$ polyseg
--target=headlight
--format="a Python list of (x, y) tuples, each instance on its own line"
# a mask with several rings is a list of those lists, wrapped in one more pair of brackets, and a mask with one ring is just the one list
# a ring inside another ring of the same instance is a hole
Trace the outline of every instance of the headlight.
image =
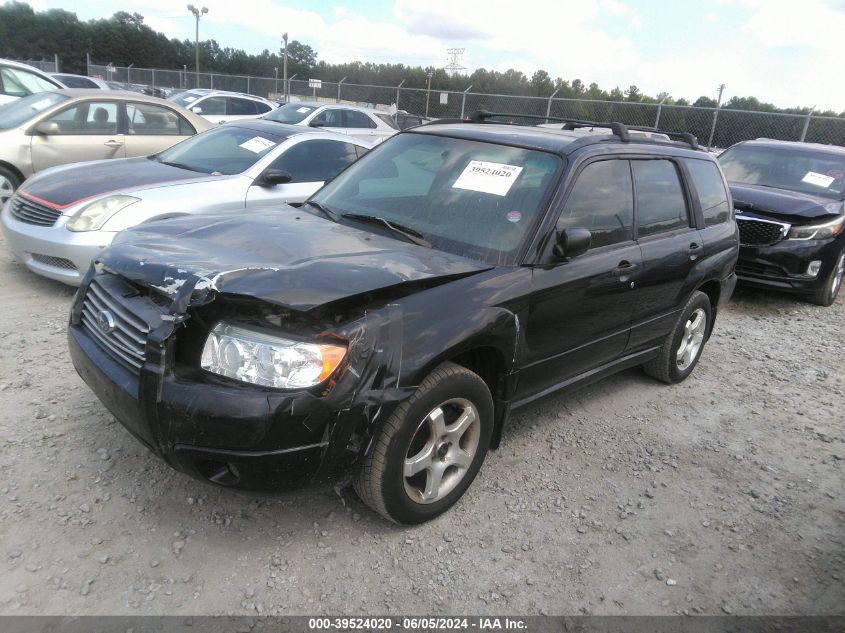
[(210, 332), (204, 346), (201, 359), (201, 367), (213, 373), (250, 383), (277, 388), (304, 388), (318, 385), (332, 374), (346, 355), (347, 347), (338, 345), (310, 343), (276, 336), (220, 322)]
[(78, 232), (99, 230), (114, 214), (139, 201), (139, 198), (125, 195), (115, 195), (95, 201), (82, 209), (65, 225), (69, 230)]
[(821, 224), (815, 224), (799, 226), (794, 226), (788, 231), (787, 239), (799, 240), (824, 239), (833, 237), (842, 231), (845, 220), (845, 214), (831, 221)]

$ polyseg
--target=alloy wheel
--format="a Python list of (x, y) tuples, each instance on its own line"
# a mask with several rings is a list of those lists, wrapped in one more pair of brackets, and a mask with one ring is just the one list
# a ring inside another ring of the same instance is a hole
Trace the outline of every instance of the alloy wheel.
[(689, 368), (696, 359), (702, 347), (706, 331), (706, 323), (707, 319), (705, 311), (698, 307), (690, 316), (685, 325), (682, 337), (676, 356), (676, 362), (679, 370), (684, 371)]
[(445, 401), (430, 411), (420, 423), (416, 430), (406, 453), (403, 476), (405, 492), (415, 502), (425, 504), (437, 502), (454, 490), (468, 472), (477, 451), (481, 434), (481, 420), (477, 407), (467, 399), (456, 398)]
[(14, 187), (12, 182), (7, 178), (1, 175), (0, 176), (0, 208), (14, 193)]

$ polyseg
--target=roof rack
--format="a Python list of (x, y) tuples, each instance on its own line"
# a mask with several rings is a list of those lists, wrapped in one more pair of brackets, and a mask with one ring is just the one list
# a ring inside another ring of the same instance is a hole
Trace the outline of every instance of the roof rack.
[(578, 128), (595, 127), (609, 128), (612, 135), (616, 136), (623, 142), (630, 142), (629, 131), (658, 133), (663, 134), (672, 139), (680, 140), (696, 150), (700, 148), (697, 138), (689, 132), (670, 132), (642, 126), (628, 126), (620, 122), (599, 122), (538, 115), (511, 113), (495, 113), (483, 110), (474, 111), (466, 120), (475, 123), (486, 123), (489, 119), (502, 117), (539, 120), (563, 123), (562, 130), (573, 130)]

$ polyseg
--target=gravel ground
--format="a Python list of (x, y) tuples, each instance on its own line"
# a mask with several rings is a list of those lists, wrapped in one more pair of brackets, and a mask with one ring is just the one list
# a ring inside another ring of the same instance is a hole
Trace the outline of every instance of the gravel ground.
[(414, 528), (397, 528), (369, 512), (349, 489), (315, 488), (278, 498), (251, 497), (208, 486), (166, 468), (118, 425), (73, 371), (66, 349), (64, 328), (73, 290), (28, 273), (3, 250), (0, 256), (0, 568), (0, 614), (434, 614), (445, 613), (602, 614), (845, 614), (845, 514), (842, 332), (845, 325), (845, 300), (827, 310), (775, 293), (740, 291), (717, 323), (717, 330), (693, 376), (679, 386), (663, 386), (635, 369), (568, 395), (549, 398), (516, 414), (499, 451), (491, 453), (474, 485), (456, 508), (430, 524)]

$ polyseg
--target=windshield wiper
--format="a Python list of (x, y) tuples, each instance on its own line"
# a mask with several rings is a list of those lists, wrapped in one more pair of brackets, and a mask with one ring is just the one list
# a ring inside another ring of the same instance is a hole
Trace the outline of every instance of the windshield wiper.
[(308, 205), (313, 207), (324, 214), (328, 218), (334, 222), (339, 222), (339, 215), (335, 212), (331, 210), (324, 205), (318, 202), (310, 200), (308, 200), (303, 203), (303, 205)]
[(186, 165), (186, 164), (161, 160), (160, 162), (163, 164), (174, 167), (190, 171), (202, 173), (209, 173), (197, 168)]
[(344, 214), (340, 217), (373, 224), (379, 224), (386, 227), (395, 233), (400, 235), (415, 244), (431, 248), (431, 244), (427, 241), (419, 231), (388, 220), (382, 217), (363, 214), (358, 214), (351, 213)]

